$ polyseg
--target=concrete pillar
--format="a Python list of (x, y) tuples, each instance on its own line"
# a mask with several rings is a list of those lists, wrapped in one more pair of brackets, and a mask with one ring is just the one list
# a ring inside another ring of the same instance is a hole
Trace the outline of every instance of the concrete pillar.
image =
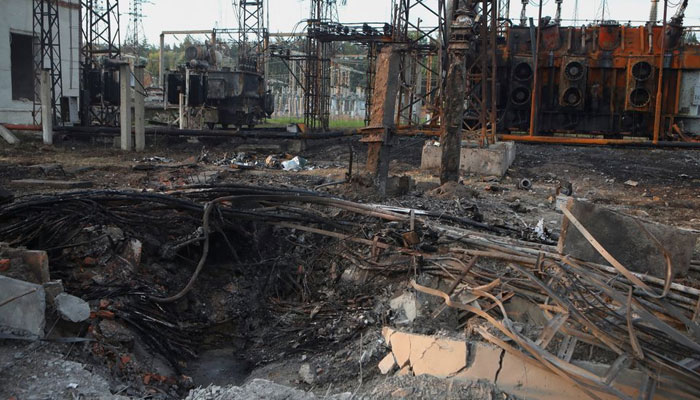
[(124, 64), (119, 66), (120, 88), (120, 117), (121, 139), (121, 149), (127, 151), (131, 150), (132, 146), (131, 133), (132, 129), (131, 104), (130, 68), (129, 64)]
[(185, 98), (184, 94), (181, 93), (179, 96), (179, 128), (182, 129), (186, 129), (187, 127), (186, 121), (185, 106)]
[(165, 36), (162, 32), (160, 35), (159, 62), (159, 84), (165, 91), (164, 72), (164, 38)]
[(47, 69), (43, 69), (40, 73), (40, 96), (42, 120), (43, 142), (49, 145), (53, 144), (53, 105), (51, 93), (52, 92), (51, 84), (50, 71)]
[(144, 75), (144, 65), (134, 66), (135, 85), (134, 88), (134, 114), (135, 136), (135, 151), (145, 151), (145, 89), (143, 85)]

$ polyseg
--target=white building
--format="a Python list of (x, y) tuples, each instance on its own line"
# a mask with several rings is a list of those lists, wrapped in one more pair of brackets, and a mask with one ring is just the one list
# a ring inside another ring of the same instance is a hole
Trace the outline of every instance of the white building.
[[(33, 0), (0, 0), (0, 123), (23, 124), (33, 124), (32, 116), (34, 91), (33, 50)], [(80, 84), (79, 80), (80, 56), (80, 0), (57, 0), (60, 32), (62, 84), (62, 93), (71, 109), (69, 114), (72, 121), (77, 120), (77, 109)]]

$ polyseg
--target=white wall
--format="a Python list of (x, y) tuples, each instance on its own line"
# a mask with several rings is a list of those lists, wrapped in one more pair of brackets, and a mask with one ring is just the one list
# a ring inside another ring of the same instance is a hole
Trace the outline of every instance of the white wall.
[[(27, 124), (33, 124), (32, 111), (33, 105), (31, 101), (22, 101), (12, 100), (10, 41), (10, 33), (33, 35), (33, 0), (0, 0), (0, 123)], [(61, 60), (63, 95), (77, 97), (79, 93), (79, 47), (80, 33), (79, 8), (67, 6), (70, 4), (79, 5), (79, 0), (64, 0), (59, 2), (59, 24), (61, 31)]]

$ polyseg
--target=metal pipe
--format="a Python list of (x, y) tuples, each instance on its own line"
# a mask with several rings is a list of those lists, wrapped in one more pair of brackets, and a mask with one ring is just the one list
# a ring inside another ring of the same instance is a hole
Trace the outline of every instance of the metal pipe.
[(661, 141), (656, 142), (648, 141), (639, 141), (620, 139), (586, 138), (571, 138), (551, 136), (538, 136), (516, 135), (509, 135), (506, 134), (498, 136), (501, 141), (514, 141), (534, 143), (574, 145), (608, 145), (623, 146), (653, 148), (657, 147), (680, 148), (687, 148), (700, 149), (700, 142)]
[(663, 27), (661, 35), (659, 69), (656, 99), (653, 138), (654, 143), (658, 143), (662, 121), (662, 96), (664, 72), (665, 48), (665, 41), (667, 25), (668, 0), (664, 0)]
[(534, 134), (537, 129), (537, 111), (539, 108), (537, 102), (538, 102), (539, 70), (539, 56), (542, 28), (542, 21), (543, 1), (540, 1), (538, 16), (537, 34), (534, 58), (534, 67), (533, 86), (531, 102), (530, 127), (530, 136), (534, 136)]

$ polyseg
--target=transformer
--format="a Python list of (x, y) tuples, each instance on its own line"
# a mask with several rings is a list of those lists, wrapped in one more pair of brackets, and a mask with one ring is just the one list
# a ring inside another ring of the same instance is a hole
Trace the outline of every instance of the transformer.
[(206, 46), (189, 46), (184, 53), (188, 62), (174, 71), (170, 71), (165, 74), (165, 99), (169, 104), (176, 105), (180, 103), (180, 95), (183, 95), (187, 108), (200, 107), (203, 121), (211, 130), (218, 124), (226, 129), (231, 125), (238, 127), (246, 126), (251, 128), (274, 113), (274, 98), (265, 88), (264, 76), (256, 71), (256, 65), (239, 64), (237, 71), (219, 67), (222, 58), (220, 53)]
[[(660, 131), (660, 140), (677, 140), (683, 137), (700, 135), (700, 45), (693, 41), (684, 40), (683, 9), (663, 27), (652, 22), (642, 26), (621, 25), (613, 21), (581, 27), (564, 27), (543, 17), (540, 35), (539, 53), (534, 57), (533, 27), (511, 25), (506, 28), (497, 51), (497, 82), (508, 84), (498, 92), (498, 132), (513, 139), (532, 128), (532, 116), (536, 117), (534, 135), (553, 136), (564, 134), (603, 136), (614, 140), (629, 137), (652, 138), (655, 131)], [(657, 116), (657, 103), (661, 108), (660, 117)], [(684, 133), (675, 135), (680, 129)], [(660, 93), (661, 101), (657, 102)]]

